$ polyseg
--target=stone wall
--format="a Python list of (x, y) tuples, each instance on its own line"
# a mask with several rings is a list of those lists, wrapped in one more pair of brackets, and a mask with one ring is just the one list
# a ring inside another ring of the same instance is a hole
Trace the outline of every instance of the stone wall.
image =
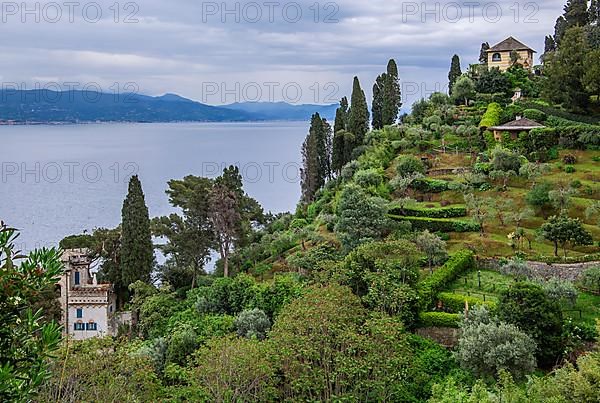
[[(575, 281), (588, 269), (593, 267), (600, 266), (600, 262), (570, 263), (563, 264), (528, 261), (527, 264), (536, 275), (537, 276), (544, 279), (557, 278), (570, 281)], [(500, 266), (500, 260), (491, 258), (493, 259), (478, 258), (478, 268), (497, 271)]]
[(458, 343), (459, 333), (460, 330), (456, 328), (438, 327), (427, 327), (425, 328), (420, 328), (416, 330), (416, 334), (420, 336), (434, 341), (442, 345), (447, 348), (452, 348), (456, 347)]

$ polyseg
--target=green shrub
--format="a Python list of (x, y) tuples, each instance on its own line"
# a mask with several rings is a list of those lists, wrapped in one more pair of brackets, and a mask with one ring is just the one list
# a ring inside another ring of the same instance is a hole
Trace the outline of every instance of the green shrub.
[(560, 359), (563, 352), (563, 345), (562, 330), (563, 319), (560, 305), (549, 298), (545, 291), (538, 285), (526, 282), (514, 283), (510, 288), (501, 293), (498, 305), (498, 315), (500, 320), (514, 324), (531, 336), (537, 344), (538, 348), (536, 352), (538, 363), (542, 366), (552, 366)]
[(443, 327), (458, 328), (460, 320), (460, 314), (441, 312), (421, 312), (419, 315), (419, 327)]
[(425, 166), (421, 160), (411, 155), (402, 155), (397, 158), (396, 171), (398, 175), (402, 176), (406, 176), (415, 173), (425, 174)]
[(416, 179), (412, 184), (411, 187), (416, 190), (421, 192), (428, 193), (440, 193), (449, 190), (449, 186), (450, 182), (437, 179), (424, 178), (420, 179)]
[(536, 121), (541, 123), (545, 121), (547, 117), (546, 113), (543, 112), (538, 109), (525, 109), (523, 112), (523, 116), (528, 119)]
[(364, 188), (368, 188), (372, 186), (376, 187), (382, 183), (383, 179), (383, 169), (370, 168), (370, 169), (361, 170), (357, 171), (354, 175), (354, 181), (360, 186)]
[(532, 337), (514, 325), (499, 321), (491, 316), (484, 307), (477, 307), (469, 312), (469, 316), (461, 323), (461, 334), (456, 355), (463, 368), (471, 370), (477, 377), (492, 376), (497, 375), (499, 371), (506, 370), (516, 377), (520, 378), (529, 373), (534, 371), (536, 367), (536, 361), (534, 355), (536, 344)]
[(490, 309), (495, 307), (496, 305), (494, 301), (484, 300), (480, 298), (471, 296), (463, 295), (447, 292), (443, 292), (438, 295), (438, 299), (443, 303), (444, 307), (449, 309), (457, 313), (462, 313), (465, 308), (465, 302), (468, 302), (469, 307), (480, 306), (485, 306)]
[(492, 164), (489, 162), (481, 162), (474, 164), (474, 165), (473, 169), (474, 173), (487, 175), (491, 172), (492, 168)]
[(564, 171), (565, 169), (565, 173), (573, 173), (575, 172), (575, 168), (571, 165), (567, 165), (566, 167), (565, 165)]
[(449, 286), (449, 284), (465, 272), (475, 267), (475, 261), (473, 252), (466, 250), (461, 250), (454, 254), (444, 265), (418, 284), (418, 289), (421, 299), (422, 307), (425, 308), (435, 303), (435, 299), (438, 293)]
[(236, 318), (234, 324), (238, 336), (249, 338), (255, 338), (259, 340), (263, 340), (266, 337), (267, 333), (271, 326), (271, 322), (265, 312), (256, 308), (255, 309), (242, 311)]

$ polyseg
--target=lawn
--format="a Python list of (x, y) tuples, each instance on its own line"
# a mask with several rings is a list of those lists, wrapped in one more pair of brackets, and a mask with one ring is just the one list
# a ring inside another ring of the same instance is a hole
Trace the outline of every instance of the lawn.
[(472, 296), (487, 300), (497, 301), (500, 293), (514, 283), (514, 279), (508, 276), (503, 275), (497, 272), (485, 270), (480, 270), (480, 283), (479, 280), (478, 271), (472, 270), (462, 276), (452, 283), (449, 289), (456, 294)]
[[(449, 291), (461, 295), (473, 296), (488, 301), (493, 301), (497, 302), (501, 292), (511, 286), (515, 281), (512, 277), (504, 275), (494, 271), (481, 270), (481, 287), (479, 287), (478, 274), (477, 270), (473, 270), (468, 272), (453, 282), (449, 287)], [(594, 324), (596, 319), (600, 317), (600, 296), (580, 292), (575, 307), (566, 303), (562, 305), (562, 308), (565, 318), (569, 317), (577, 323), (585, 323)]]
[(571, 317), (576, 322), (585, 322), (591, 324), (595, 324), (595, 320), (600, 317), (600, 296), (598, 296), (586, 293), (580, 292), (575, 307), (565, 307), (566, 311), (564, 313), (565, 317)]

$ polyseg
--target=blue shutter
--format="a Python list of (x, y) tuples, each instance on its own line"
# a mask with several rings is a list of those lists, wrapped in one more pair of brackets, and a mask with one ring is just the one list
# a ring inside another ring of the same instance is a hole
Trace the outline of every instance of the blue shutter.
[(82, 318), (83, 316), (82, 308), (77, 308), (77, 310), (76, 317), (78, 318)]
[(73, 273), (75, 274), (75, 280), (74, 278), (75, 285), (79, 285), (80, 283), (80, 273), (78, 272)]

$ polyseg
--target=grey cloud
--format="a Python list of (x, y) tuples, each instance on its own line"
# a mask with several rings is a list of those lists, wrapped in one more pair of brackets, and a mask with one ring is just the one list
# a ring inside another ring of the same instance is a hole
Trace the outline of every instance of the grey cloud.
[[(73, 23), (63, 20), (57, 23), (31, 22), (22, 23), (14, 16), (5, 16), (1, 26), (3, 39), (0, 69), (3, 82), (25, 82), (32, 86), (34, 81), (57, 80), (101, 83), (103, 88), (115, 83), (137, 82), (141, 92), (151, 94), (170, 92), (216, 104), (223, 98), (218, 94), (209, 99), (203, 91), (206, 83), (224, 83), (226, 90), (251, 83), (279, 82), (281, 86), (291, 82), (298, 83), (303, 91), (302, 102), (325, 101), (322, 88), (318, 97), (311, 88), (316, 82), (319, 88), (334, 82), (337, 86), (336, 97), (349, 94), (353, 74), (358, 74), (368, 94), (374, 79), (391, 56), (397, 60), (403, 80), (430, 89), (445, 84), (451, 55), (458, 52), (465, 68), (477, 60), (480, 42), (497, 42), (512, 34), (539, 51), (543, 49), (543, 36), (552, 31), (555, 19), (562, 12), (563, 0), (536, 2), (515, 2), (511, 0), (496, 2), (504, 15), (499, 22), (493, 23), (483, 17), (480, 11), (493, 2), (483, 2), (476, 8), (473, 21), (469, 21), (466, 2), (439, 2), (440, 11), (457, 3), (463, 5), (463, 17), (460, 21), (436, 20), (435, 16), (422, 12), (424, 2), (346, 0), (328, 5), (327, 1), (319, 3), (319, 22), (314, 22), (314, 0), (299, 1), (304, 16), (295, 24), (281, 15), (284, 2), (277, 7), (272, 23), (265, 14), (257, 23), (248, 22), (250, 15), (240, 15), (240, 23), (235, 23), (231, 14), (223, 24), (219, 9), (215, 15), (206, 15), (207, 6), (216, 4), (220, 9), (223, 2), (143, 0), (135, 16), (137, 23), (123, 23), (125, 2), (120, 3), (119, 21), (115, 22), (110, 8), (114, 1), (99, 1), (104, 17), (97, 23), (86, 22), (78, 13)], [(324, 23), (325, 17), (334, 10), (337, 23)], [(428, 92), (409, 96), (408, 103)], [(536, 22), (526, 20), (534, 10)], [(427, 2), (426, 8), (431, 11), (436, 3)], [(232, 10), (235, 2), (227, 1), (227, 9)], [(239, 2), (240, 10), (252, 2)], [(515, 22), (515, 3), (520, 14)], [(275, 97), (282, 100), (282, 94), (275, 92)]]

